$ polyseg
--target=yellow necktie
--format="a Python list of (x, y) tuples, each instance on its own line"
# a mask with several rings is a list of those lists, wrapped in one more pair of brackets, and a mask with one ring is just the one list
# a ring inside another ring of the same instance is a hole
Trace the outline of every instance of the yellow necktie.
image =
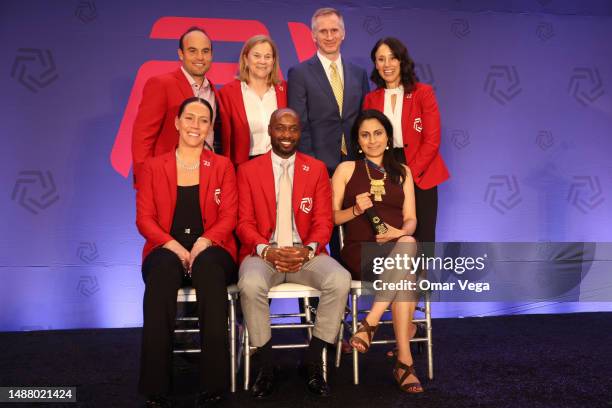
[[(330, 74), (331, 82), (331, 86), (336, 100), (339, 108), (340, 116), (342, 116), (343, 104), (343, 86), (338, 70), (336, 63), (332, 62), (330, 66), (331, 73)], [(341, 141), (341, 152), (343, 155), (347, 155), (347, 148), (344, 134), (342, 134)]]
[(292, 187), (288, 172), (289, 162), (286, 160), (281, 163), (283, 170), (279, 184), (279, 190), (277, 208), (276, 239), (278, 247), (293, 247), (292, 213), (292, 205), (291, 201), (292, 191)]

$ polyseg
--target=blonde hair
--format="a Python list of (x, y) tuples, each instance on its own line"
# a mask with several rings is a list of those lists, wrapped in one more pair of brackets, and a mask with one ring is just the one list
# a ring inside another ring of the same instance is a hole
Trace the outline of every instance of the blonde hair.
[(239, 73), (237, 78), (240, 80), (248, 83), (249, 77), (249, 71), (245, 61), (246, 57), (253, 47), (262, 43), (268, 43), (271, 47), (274, 61), (272, 70), (268, 77), (268, 85), (276, 85), (280, 83), (279, 72), (280, 66), (277, 47), (274, 41), (269, 37), (265, 35), (255, 35), (245, 42), (241, 51), (239, 59)]

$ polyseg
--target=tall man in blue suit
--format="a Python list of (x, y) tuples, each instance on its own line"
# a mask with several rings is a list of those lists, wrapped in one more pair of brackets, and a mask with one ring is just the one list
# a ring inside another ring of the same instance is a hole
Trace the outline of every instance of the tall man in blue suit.
[(302, 127), (300, 150), (321, 160), (326, 164), (330, 177), (340, 162), (348, 158), (351, 151), (350, 130), (361, 108), (362, 102), (369, 89), (367, 74), (365, 70), (343, 59), (340, 54), (340, 48), (345, 36), (343, 17), (338, 10), (331, 8), (321, 8), (314, 13), (311, 23), (313, 40), (317, 46), (317, 54), (310, 59), (290, 69), (288, 77), (288, 105), (298, 113)]
[[(333, 8), (320, 8), (312, 15), (311, 26), (312, 36), (317, 48), (317, 55), (288, 70), (288, 106), (299, 114), (302, 129), (299, 149), (306, 154), (325, 162), (330, 178), (339, 162), (348, 159), (351, 152), (350, 130), (361, 108), (362, 102), (369, 89), (369, 84), (366, 71), (342, 58), (340, 52), (341, 45), (345, 37), (345, 30), (343, 18), (340, 12)], [(339, 259), (339, 239), (335, 228), (329, 244), (332, 257)], [(316, 307), (318, 298), (310, 298), (310, 304)], [(304, 305), (300, 300), (300, 310), (303, 311)]]

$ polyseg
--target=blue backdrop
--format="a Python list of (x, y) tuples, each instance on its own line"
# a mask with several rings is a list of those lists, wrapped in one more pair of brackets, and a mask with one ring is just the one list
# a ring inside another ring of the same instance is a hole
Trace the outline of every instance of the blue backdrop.
[[(517, 2), (461, 1), (379, 1), (376, 8), (359, 1), (301, 4), (276, 1), (187, 1), (179, 3), (160, 1), (121, 2), (19, 0), (0, 2), (1, 125), (5, 159), (1, 161), (0, 330), (60, 329), (86, 327), (120, 327), (140, 325), (143, 286), (140, 274), (142, 239), (135, 227), (134, 193), (130, 179), (125, 134), (119, 132), (131, 94), (140, 68), (149, 61), (176, 61), (177, 42), (171, 34), (151, 30), (163, 17), (208, 18), (210, 24), (222, 24), (225, 41), (214, 42), (214, 59), (217, 63), (217, 78), (228, 78), (243, 42), (237, 41), (244, 30), (265, 28), (278, 43), (283, 74), (312, 51), (304, 31), (315, 8), (332, 4), (345, 14), (346, 34), (342, 55), (370, 70), (369, 52), (376, 39), (390, 34), (403, 40), (416, 61), (419, 78), (435, 87), (443, 121), (442, 152), (453, 177), (440, 187), (439, 241), (612, 241), (612, 160), (612, 97), (612, 5), (606, 1), (521, 1)], [(436, 316), (517, 312), (532, 309), (485, 305), (439, 305), (433, 309)], [(540, 311), (608, 309), (609, 305), (591, 303), (549, 307)]]

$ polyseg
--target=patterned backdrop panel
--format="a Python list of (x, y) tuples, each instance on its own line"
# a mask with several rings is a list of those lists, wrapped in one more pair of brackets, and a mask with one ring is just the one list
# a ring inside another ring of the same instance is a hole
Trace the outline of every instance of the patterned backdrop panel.
[[(344, 13), (346, 29), (343, 57), (371, 70), (370, 51), (377, 38), (394, 35), (404, 41), (415, 61), (420, 80), (434, 86), (442, 117), (442, 154), (452, 175), (439, 189), (438, 241), (563, 241), (612, 241), (612, 51), (612, 11), (607, 1), (567, 1), (477, 2), (443, 1), (425, 2), (381, 1), (375, 8), (362, 1), (307, 4), (263, 0), (214, 2), (186, 1), (176, 4), (159, 0), (134, 2), (73, 0), (60, 2), (3, 1), (0, 7), (0, 46), (2, 109), (0, 113), (4, 158), (0, 163), (1, 194), (0, 277), (0, 330), (21, 330), (135, 326), (141, 324), (142, 281), (140, 267), (143, 240), (135, 226), (135, 195), (131, 181), (130, 129), (146, 78), (175, 68), (177, 61), (177, 38), (184, 29), (197, 22), (207, 28), (214, 40), (214, 65), (209, 77), (220, 86), (233, 78), (242, 41), (256, 33), (269, 33), (279, 45), (282, 74), (315, 52), (309, 30), (311, 13), (319, 6), (335, 5)], [(470, 308), (440, 304), (433, 309), (436, 316), (516, 313), (522, 309), (481, 303)], [(582, 304), (543, 309), (549, 312), (608, 308), (609, 304)]]

